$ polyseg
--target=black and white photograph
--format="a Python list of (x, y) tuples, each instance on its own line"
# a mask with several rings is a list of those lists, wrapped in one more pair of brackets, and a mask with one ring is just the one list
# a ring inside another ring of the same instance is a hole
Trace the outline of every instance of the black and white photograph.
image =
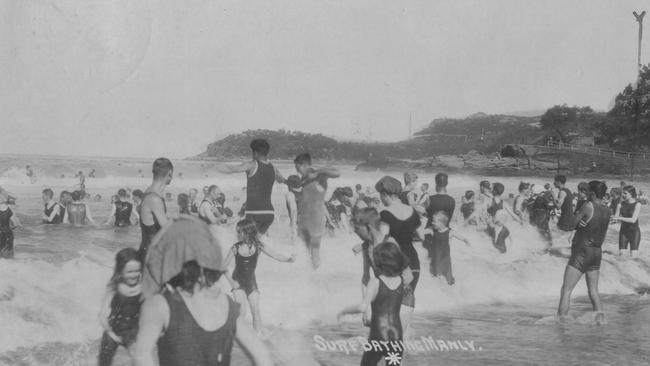
[(406, 0), (402, 1), (284, 0), (258, 1), (208, 0), (0, 0), (0, 366), (315, 366), (650, 365), (650, 33), (648, 0)]

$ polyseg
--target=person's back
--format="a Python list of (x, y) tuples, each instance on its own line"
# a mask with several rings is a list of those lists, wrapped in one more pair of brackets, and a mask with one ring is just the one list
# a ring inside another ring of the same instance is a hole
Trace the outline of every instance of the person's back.
[[(185, 298), (177, 291), (166, 290), (163, 294), (169, 308), (169, 321), (164, 333), (158, 341), (158, 352), (161, 366), (221, 366), (230, 365), (231, 353), (236, 331), (236, 323), (241, 306), (227, 296), (221, 296), (212, 300), (215, 306), (210, 308), (210, 313), (200, 312), (204, 307), (192, 304), (193, 300), (189, 298)], [(223, 308), (227, 308), (227, 312), (223, 312)]]
[(87, 214), (86, 216), (86, 203), (76, 201), (69, 204), (67, 210), (69, 223), (73, 226), (84, 226), (86, 223)]
[(400, 309), (404, 294), (404, 284), (400, 283), (397, 287), (393, 289), (389, 288), (385, 282), (386, 277), (382, 275), (378, 277), (379, 285), (377, 294), (375, 298), (371, 303), (371, 314), (370, 331), (369, 340), (397, 341), (402, 340), (402, 335), (403, 331), (400, 316)]
[[(433, 214), (437, 212), (441, 211), (445, 212), (451, 222), (455, 208), (456, 202), (452, 197), (447, 194), (441, 194), (437, 193), (429, 196), (429, 205), (427, 209), (427, 216), (428, 218), (427, 227), (431, 226), (431, 222)], [(473, 203), (471, 209), (473, 212)], [(470, 208), (466, 207), (466, 211)]]

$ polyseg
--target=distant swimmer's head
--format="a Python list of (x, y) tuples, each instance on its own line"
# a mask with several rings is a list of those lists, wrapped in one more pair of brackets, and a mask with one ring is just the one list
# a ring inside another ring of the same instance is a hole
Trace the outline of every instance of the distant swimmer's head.
[(177, 203), (180, 208), (185, 208), (189, 207), (189, 198), (188, 194), (182, 193), (180, 193), (177, 197)]
[(549, 190), (550, 190), (551, 185), (548, 183), (547, 182), (544, 186), (544, 189), (548, 191)]
[(171, 183), (173, 176), (173, 170), (174, 170), (172, 162), (168, 159), (163, 157), (155, 160), (153, 164), (153, 170), (152, 168), (153, 177), (154, 181), (163, 181), (167, 185)]
[(475, 195), (474, 191), (470, 190), (467, 190), (464, 195), (465, 200), (467, 200), (468, 201), (473, 199)]
[(447, 214), (443, 211), (437, 211), (439, 212), (435, 212), (432, 216), (432, 223), (433, 229), (437, 231), (441, 231), (447, 228), (449, 223), (449, 218)]
[(94, 201), (99, 202), (102, 200), (102, 196), (100, 194), (96, 194), (94, 197)]
[(607, 192), (607, 187), (606, 183), (602, 181), (595, 180), (589, 182), (589, 192), (591, 196), (590, 199), (599, 199), (599, 200), (603, 199), (605, 195)]
[(198, 190), (194, 188), (191, 188), (189, 191), (189, 196), (193, 201), (198, 195)]
[(497, 182), (493, 184), (492, 191), (493, 195), (497, 197), (501, 196), (504, 192), (505, 188), (504, 185), (498, 182)]
[(73, 193), (72, 191), (72, 200), (75, 202), (77, 202), (83, 199), (85, 195), (81, 191), (77, 190), (76, 189)]
[(396, 243), (385, 241), (375, 247), (373, 251), (373, 256), (375, 267), (377, 270), (377, 274), (392, 277), (399, 276), (407, 266), (407, 260)]
[(211, 185), (210, 187), (209, 185), (208, 191), (206, 197), (207, 197), (213, 200), (216, 200), (221, 193), (222, 193), (220, 189), (217, 185)]
[(247, 219), (243, 219), (236, 223), (236, 230), (239, 241), (243, 243), (250, 244), (259, 244), (259, 236), (257, 226), (252, 220)]
[(365, 208), (355, 210), (353, 214), (352, 221), (355, 233), (363, 240), (373, 240), (373, 232), (380, 232), (381, 220), (378, 212), (375, 208), (369, 207)]
[(119, 189), (117, 193), (118, 197), (121, 199), (122, 199), (126, 200), (128, 197), (127, 191), (124, 189)]
[(448, 184), (448, 175), (445, 173), (438, 173), (437, 175), (436, 173), (435, 180), (436, 188), (438, 189), (442, 188), (446, 188)]
[(489, 181), (485, 180), (481, 181), (479, 186), (481, 194), (482, 193), (487, 193), (491, 191), (491, 185)]
[(304, 153), (297, 155), (297, 156), (294, 160), (294, 162), (295, 168), (297, 172), (304, 176), (308, 174), (310, 169), (312, 165), (312, 159), (310, 154), (308, 153)]
[(635, 187), (631, 185), (626, 185), (626, 186), (622, 188), (622, 197), (624, 200), (628, 200), (631, 198), (637, 199), (637, 193)]
[(390, 176), (383, 176), (375, 185), (375, 189), (380, 195), (381, 200), (384, 205), (389, 205), (392, 200), (392, 198), (396, 198), (402, 191), (402, 185), (400, 181)]
[(270, 146), (267, 140), (263, 139), (254, 139), (250, 144), (253, 159), (266, 158), (268, 155), (270, 151)]
[(204, 186), (202, 190), (202, 191), (205, 197), (206, 196), (207, 196), (209, 190), (209, 186)]
[(302, 190), (302, 186), (301, 185), (302, 179), (297, 175), (291, 175), (287, 178), (286, 183), (289, 189), (294, 192), (298, 192)]
[(421, 186), (421, 190), (424, 194), (425, 193), (429, 191), (429, 184), (427, 183), (423, 183)]
[(165, 195), (165, 201), (171, 201), (173, 200), (173, 196), (172, 193), (168, 192), (166, 192)]
[(405, 172), (403, 176), (405, 185), (413, 184), (418, 181), (418, 176), (416, 173), (412, 172)]
[(520, 182), (518, 189), (519, 193), (524, 194), (528, 193), (530, 188), (530, 183), (524, 182)]
[(355, 187), (356, 192), (358, 193), (362, 191), (362, 185), (360, 184), (356, 184)]
[(53, 198), (54, 197), (54, 193), (52, 189), (48, 188), (47, 188), (42, 191), (42, 198), (45, 203), (46, 203), (50, 202)]
[(136, 204), (140, 204), (144, 198), (144, 194), (142, 190), (137, 189), (132, 192), (132, 195)]
[(554, 186), (557, 188), (563, 188), (566, 183), (566, 177), (563, 175), (562, 175), (559, 174), (554, 177)]
[(221, 205), (225, 205), (226, 201), (226, 195), (222, 192), (221, 192), (217, 195), (216, 200), (216, 202)]
[(115, 257), (115, 265), (113, 275), (108, 285), (109, 290), (116, 291), (118, 284), (123, 283), (133, 287), (138, 284), (142, 277), (142, 264), (139, 258), (138, 252), (133, 248), (124, 248), (117, 253)]
[(625, 187), (626, 185), (627, 187), (627, 183), (625, 181), (621, 181), (620, 180), (619, 185), (621, 189)]

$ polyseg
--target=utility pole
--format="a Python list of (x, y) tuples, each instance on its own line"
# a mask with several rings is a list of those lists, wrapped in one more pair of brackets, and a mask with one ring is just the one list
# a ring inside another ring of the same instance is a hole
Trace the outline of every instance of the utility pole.
[(635, 18), (639, 25), (638, 36), (638, 52), (637, 61), (639, 72), (640, 72), (642, 66), (641, 59), (642, 40), (643, 30), (643, 21), (645, 14), (646, 16), (646, 11), (642, 11), (639, 15), (635, 10), (633, 14)]

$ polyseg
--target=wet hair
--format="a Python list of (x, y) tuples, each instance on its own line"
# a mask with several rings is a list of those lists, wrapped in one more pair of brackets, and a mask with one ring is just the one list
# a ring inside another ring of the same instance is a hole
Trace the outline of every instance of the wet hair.
[(449, 220), (449, 218), (446, 212), (442, 211), (436, 211), (432, 216), (432, 221), (439, 222), (443, 224), (444, 226), (448, 226)]
[(132, 196), (135, 197), (139, 198), (141, 200), (145, 199), (144, 198), (144, 194), (142, 190), (137, 189), (132, 192)]
[(465, 193), (464, 198), (468, 200), (473, 198), (475, 194), (474, 191), (470, 190), (467, 190)]
[(408, 184), (413, 182), (417, 180), (418, 179), (418, 175), (416, 173), (410, 172), (405, 172), (403, 175), (405, 184)]
[(382, 274), (390, 277), (399, 276), (407, 266), (407, 260), (401, 251), (398, 245), (391, 242), (385, 241), (376, 246), (373, 251), (373, 258), (378, 274)]
[(521, 181), (518, 188), (519, 192), (524, 192), (522, 191), (526, 190), (530, 188), (530, 183), (522, 182)]
[(127, 197), (127, 193), (125, 189), (119, 189), (117, 193), (118, 196), (122, 198), (126, 198)]
[(209, 186), (208, 190), (208, 194), (211, 194), (218, 189), (220, 188), (216, 185), (212, 185), (210, 186)]
[(504, 192), (504, 185), (498, 182), (497, 182), (493, 184), (493, 188), (492, 190), (494, 195), (498, 195), (499, 196), (503, 194)]
[(294, 164), (301, 165), (308, 164), (306, 165), (311, 165), (312, 163), (312, 159), (310, 154), (308, 153), (303, 153), (298, 155), (297, 155), (295, 159), (294, 160)]
[(379, 230), (381, 226), (381, 221), (380, 216), (378, 212), (375, 208), (371, 207), (367, 207), (355, 210), (353, 214), (352, 221), (353, 225), (358, 226), (366, 226), (374, 228), (377, 230)]
[(481, 181), (479, 185), (481, 189), (482, 188), (486, 188), (489, 189), (491, 186), (490, 182), (486, 180), (482, 180), (484, 181)]
[(225, 204), (226, 200), (226, 195), (222, 192), (217, 196), (216, 201), (220, 204)]
[(177, 203), (179, 207), (184, 208), (190, 207), (189, 206), (189, 195), (184, 193), (180, 193), (177, 197)]
[(236, 228), (237, 234), (243, 235), (245, 239), (244, 242), (247, 244), (260, 244), (257, 225), (251, 220), (247, 219), (243, 219), (236, 223)]
[(388, 176), (385, 176), (379, 180), (375, 185), (375, 190), (381, 194), (394, 195), (399, 195), (402, 191), (402, 185), (400, 181), (392, 177)]
[(297, 175), (292, 175), (287, 178), (286, 183), (289, 188), (291, 188), (295, 189), (300, 188), (301, 182), (301, 178)]
[(437, 173), (435, 177), (435, 182), (437, 187), (446, 187), (448, 184), (448, 175), (445, 173)]
[[(195, 259), (184, 263), (181, 272), (172, 278), (168, 283), (173, 287), (179, 287), (190, 294), (194, 293), (195, 284), (200, 284), (202, 288), (208, 288), (215, 284), (219, 280), (223, 273), (222, 271), (213, 270), (201, 267)], [(201, 277), (203, 277), (203, 281), (201, 281)]]
[(624, 181), (620, 181), (619, 184), (621, 187), (621, 188), (627, 186), (627, 183)]
[(550, 185), (551, 184), (547, 183), (544, 185), (544, 189), (548, 190), (549, 188), (550, 190)]
[(427, 183), (422, 183), (422, 187), (425, 187), (427, 190), (429, 188), (429, 184)]
[(586, 193), (589, 191), (589, 183), (585, 182), (580, 182), (578, 185), (578, 192), (587, 194)]
[(60, 194), (59, 199), (62, 200), (63, 200), (63, 198), (67, 195), (71, 195), (71, 193), (67, 191), (62, 191)]
[(635, 187), (631, 185), (627, 185), (623, 187), (622, 190), (630, 194), (633, 198), (637, 198), (637, 195)]
[(607, 186), (605, 182), (601, 181), (594, 180), (589, 182), (589, 192), (592, 192), (595, 196), (596, 198), (601, 199), (604, 197), (607, 192)]
[(361, 184), (357, 184), (356, 183), (355, 188), (357, 191), (362, 190), (362, 186)]
[(136, 249), (132, 248), (125, 248), (117, 252), (115, 256), (115, 265), (114, 269), (113, 274), (107, 286), (109, 290), (117, 291), (117, 285), (121, 282), (122, 278), (122, 274), (127, 264), (132, 261), (136, 261), (142, 265), (139, 254)]
[(47, 188), (43, 190), (42, 193), (43, 194), (49, 197), (50, 199), (53, 198), (54, 194), (53, 190), (49, 188)]
[(554, 179), (555, 182), (560, 182), (558, 183), (565, 184), (566, 182), (566, 177), (563, 175), (558, 174), (558, 175), (555, 176)]
[(77, 201), (83, 198), (84, 196), (82, 192), (78, 190), (76, 190), (72, 192), (72, 199), (73, 201)]
[[(620, 197), (622, 194), (622, 189), (617, 187), (615, 187), (610, 190), (610, 194), (611, 196)], [(589, 184), (585, 183), (587, 187), (585, 191), (586, 193), (588, 190), (588, 185)]]
[(166, 177), (173, 169), (173, 165), (169, 159), (162, 157), (155, 160), (153, 164), (153, 168), (152, 170), (154, 179), (160, 179)]
[(268, 142), (264, 139), (255, 139), (250, 143), (250, 147), (252, 151), (262, 156), (267, 156), (270, 150), (270, 146)]
[(346, 197), (353, 197), (353, 190), (349, 187), (339, 187), (334, 190), (333, 195), (335, 197), (341, 197), (339, 198)]

